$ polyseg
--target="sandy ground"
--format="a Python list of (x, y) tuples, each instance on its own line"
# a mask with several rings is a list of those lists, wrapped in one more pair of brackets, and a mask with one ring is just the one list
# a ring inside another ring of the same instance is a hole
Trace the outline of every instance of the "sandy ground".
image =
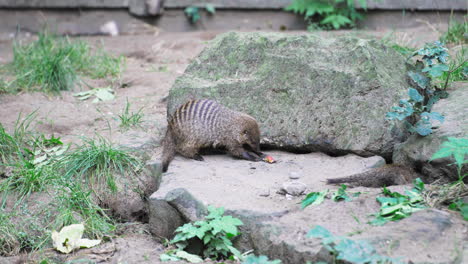
[[(12, 129), (19, 114), (25, 115), (37, 110), (36, 122), (32, 127), (39, 132), (60, 137), (66, 142), (79, 142), (82, 137), (92, 137), (98, 134), (111, 139), (118, 138), (124, 133), (119, 130), (118, 114), (122, 112), (127, 98), (133, 111), (143, 108), (144, 119), (143, 130), (160, 140), (166, 126), (166, 105), (164, 99), (175, 79), (182, 74), (190, 61), (204, 48), (208, 41), (221, 32), (194, 32), (192, 33), (162, 33), (155, 35), (139, 35), (111, 37), (88, 37), (84, 39), (95, 45), (101, 43), (107, 51), (113, 54), (122, 54), (126, 56), (126, 67), (120, 82), (125, 88), (120, 85), (115, 85), (116, 99), (108, 102), (94, 103), (90, 101), (79, 101), (73, 95), (76, 91), (63, 93), (59, 96), (53, 96), (40, 93), (24, 93), (17, 95), (0, 94), (0, 121), (8, 130)], [(205, 158), (205, 163), (177, 157), (171, 165), (169, 172), (164, 178), (161, 193), (174, 187), (188, 184), (193, 186), (208, 203), (216, 205), (224, 205), (217, 202), (217, 197), (229, 195), (231, 209), (248, 207), (253, 210), (263, 212), (278, 212), (289, 210), (299, 202), (298, 198), (291, 199), (276, 193), (280, 185), (287, 180), (291, 172), (296, 172), (307, 186), (307, 191), (314, 191), (326, 188), (324, 180), (329, 177), (348, 175), (368, 169), (366, 159), (351, 155), (343, 157), (334, 158), (318, 153), (297, 155), (276, 151), (267, 152), (279, 161), (275, 164), (257, 163), (234, 159), (224, 155), (212, 155)], [(112, 263), (141, 263), (149, 259), (154, 263), (156, 256), (161, 252), (158, 244), (146, 236), (142, 235), (126, 242), (118, 239), (116, 243), (131, 243), (121, 247), (121, 254), (105, 261)], [(430, 27), (408, 28), (393, 34), (396, 41), (405, 45), (418, 46), (427, 41), (437, 40), (438, 33)], [(12, 60), (11, 41), (1, 41), (0, 46), (0, 63), (5, 63)], [(392, 29), (383, 31), (351, 32), (355, 34), (368, 34), (382, 37), (393, 33)], [(153, 158), (159, 157), (161, 149), (157, 146), (152, 154)], [(107, 85), (101, 81), (94, 81), (97, 87)], [(223, 189), (209, 183), (225, 184)], [(171, 175), (185, 175), (184, 178), (177, 177), (171, 178)], [(125, 248), (133, 249), (124, 254)], [(244, 184), (248, 178), (249, 185)], [(259, 196), (263, 193), (269, 196)], [(226, 188), (230, 193), (225, 193)]]

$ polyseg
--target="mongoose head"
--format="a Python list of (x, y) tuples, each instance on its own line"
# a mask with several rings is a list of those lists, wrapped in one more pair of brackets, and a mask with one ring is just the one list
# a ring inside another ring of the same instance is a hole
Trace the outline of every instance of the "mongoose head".
[(241, 126), (240, 127), (241, 131), (240, 136), (240, 141), (244, 147), (246, 147), (255, 152), (260, 152), (260, 131), (257, 123), (255, 119), (250, 116), (247, 115), (243, 115), (242, 118)]

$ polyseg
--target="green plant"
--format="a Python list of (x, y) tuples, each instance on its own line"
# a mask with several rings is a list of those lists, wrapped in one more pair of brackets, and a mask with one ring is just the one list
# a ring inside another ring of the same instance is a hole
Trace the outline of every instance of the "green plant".
[(440, 149), (431, 157), (431, 161), (436, 159), (449, 157), (451, 156), (454, 158), (457, 169), (459, 180), (461, 183), (468, 174), (462, 175), (462, 168), (464, 164), (468, 163), (468, 159), (467, 161), (464, 156), (468, 155), (468, 138), (460, 138), (448, 137), (447, 141), (442, 144)]
[(143, 108), (140, 108), (136, 113), (132, 112), (130, 114), (130, 104), (128, 100), (129, 99), (127, 99), (125, 107), (121, 114), (119, 115), (118, 116), (120, 120), (120, 128), (124, 129), (128, 129), (131, 127), (141, 127), (142, 122), (143, 114), (141, 113)]
[(331, 199), (336, 202), (343, 200), (347, 201), (351, 201), (352, 199), (346, 191), (347, 187), (345, 184), (342, 184), (338, 190), (334, 193), (332, 195)]
[(107, 211), (103, 209), (94, 202), (91, 196), (93, 192), (79, 182), (72, 179), (62, 179), (56, 193), (54, 202), (59, 213), (55, 218), (54, 225), (56, 229), (69, 225), (79, 223), (84, 223), (86, 227), (85, 232), (86, 235), (92, 238), (100, 238), (111, 235), (116, 229), (115, 222), (107, 213)]
[(468, 221), (468, 203), (464, 202), (462, 198), (458, 198), (460, 199), (456, 200), (449, 205), (448, 207), (450, 210), (459, 211), (464, 219), (464, 220)]
[[(200, 12), (200, 8), (195, 6), (190, 6), (185, 8), (184, 12), (187, 17), (192, 24), (195, 24), (201, 17)], [(209, 13), (208, 14), (214, 15), (216, 11), (214, 6), (211, 4), (206, 4), (205, 6), (205, 10)]]
[(308, 194), (306, 196), (301, 202), (301, 208), (303, 209), (308, 206), (311, 205), (317, 205), (322, 203), (325, 199), (327, 194), (328, 194), (328, 190), (324, 190), (326, 191), (318, 192), (311, 192)]
[[(320, 204), (326, 199), (329, 192), (328, 188), (327, 190), (320, 192), (312, 192), (306, 195), (306, 196), (301, 202), (301, 208), (303, 209), (308, 206), (311, 205), (316, 205)], [(349, 193), (346, 191), (347, 187), (345, 184), (342, 184), (339, 189), (334, 192), (329, 198), (334, 201), (337, 202), (342, 201), (340, 200), (350, 201), (352, 200), (351, 196), (356, 197), (360, 195), (362, 193), (358, 192), (354, 193)]]
[(468, 24), (467, 19), (465, 16), (463, 22), (459, 22), (453, 19), (450, 19), (448, 29), (440, 38), (440, 41), (449, 44), (447, 43), (460, 44), (467, 44), (468, 42)]
[(424, 200), (421, 194), (424, 189), (424, 184), (418, 177), (413, 183), (415, 187), (411, 190), (405, 190), (406, 195), (401, 194), (397, 192), (393, 192), (389, 191), (385, 186), (383, 189), (383, 193), (386, 197), (377, 197), (377, 201), (381, 204), (381, 207), (379, 213), (375, 214), (376, 218), (369, 223), (375, 225), (382, 225), (390, 221), (396, 221), (409, 216), (414, 212), (419, 211), (425, 208)]
[[(353, 27), (356, 21), (361, 19), (364, 17), (356, 10), (355, 1), (353, 0), (292, 0), (291, 4), (284, 9), (287, 11), (291, 11), (298, 14), (304, 15), (304, 19), (309, 23), (309, 28), (315, 28), (320, 27), (338, 29), (344, 27)], [(365, 11), (367, 7), (367, 0), (359, 0), (360, 5)]]
[(456, 53), (455, 58), (450, 61), (449, 66), (449, 71), (443, 73), (443, 74), (440, 78), (441, 80), (445, 80), (445, 84), (444, 87), (447, 87), (449, 82), (460, 81), (467, 81), (468, 79), (468, 54), (466, 50), (466, 46), (462, 45), (461, 47), (460, 45), (460, 50)]
[(216, 208), (208, 205), (208, 210), (209, 214), (205, 217), (205, 220), (188, 223), (176, 229), (176, 234), (170, 243), (176, 245), (178, 249), (176, 251), (167, 253), (161, 256), (162, 259), (167, 257), (180, 258), (181, 254), (186, 255), (185, 249), (186, 249), (192, 239), (198, 239), (203, 242), (204, 247), (203, 252), (203, 258), (210, 258), (219, 259), (228, 257), (231, 255), (240, 256), (240, 252), (232, 246), (232, 242), (231, 239), (239, 234), (237, 227), (243, 224), (242, 221), (229, 215), (223, 216), (224, 212), (224, 208)]
[(263, 256), (248, 255), (242, 262), (242, 264), (280, 264), (282, 263), (281, 260), (269, 260), (268, 257), (261, 255)]
[(112, 192), (117, 190), (113, 174), (114, 173), (118, 173), (122, 174), (135, 172), (141, 167), (141, 162), (124, 149), (115, 147), (107, 140), (101, 137), (100, 136), (97, 140), (85, 139), (82, 145), (78, 146), (74, 149), (66, 154), (56, 165), (60, 168), (64, 170), (64, 177), (68, 178), (75, 177), (79, 179), (83, 179), (92, 185), (95, 183), (106, 183)]
[(392, 107), (392, 111), (387, 113), (386, 118), (389, 120), (397, 120), (404, 121), (410, 132), (425, 136), (432, 133), (435, 120), (441, 123), (445, 120), (442, 115), (436, 112), (431, 112), (433, 105), (439, 100), (446, 97), (447, 93), (445, 90), (446, 86), (441, 89), (431, 83), (450, 69), (447, 64), (448, 56), (447, 50), (440, 41), (432, 44), (428, 44), (423, 48), (412, 54), (412, 57), (417, 55), (422, 57), (422, 61), (418, 61), (413, 70), (408, 72), (408, 75), (414, 83), (416, 88), (410, 87), (408, 91), (409, 99), (404, 99), (400, 100), (399, 105)]
[[(107, 142), (103, 144), (88, 141), (86, 145), (77, 147), (74, 151), (68, 152), (68, 147), (60, 139), (53, 136), (49, 137), (42, 135), (37, 136), (30, 128), (35, 116), (35, 112), (23, 118), (20, 114), (12, 134), (7, 133), (0, 123), (0, 151), (1, 165), (12, 169), (6, 178), (0, 178), (0, 192), (2, 200), (0, 204), (0, 255), (15, 254), (20, 250), (38, 250), (50, 244), (50, 231), (71, 224), (84, 223), (86, 227), (85, 233), (92, 238), (101, 238), (108, 235), (112, 235), (115, 229), (115, 221), (108, 215), (107, 211), (98, 206), (92, 196), (92, 191), (78, 176), (89, 173), (95, 175), (120, 169), (135, 168), (140, 163), (124, 151), (116, 150)], [(32, 193), (38, 193), (34, 198), (30, 199)], [(39, 196), (43, 201), (35, 203)], [(76, 159), (90, 158), (85, 161)], [(78, 169), (72, 166), (83, 166)]]
[(404, 263), (398, 259), (387, 257), (388, 256), (379, 255), (375, 248), (365, 240), (353, 240), (343, 236), (335, 236), (325, 228), (319, 225), (317, 225), (308, 232), (307, 236), (322, 239), (322, 244), (328, 251), (334, 255), (337, 260), (345, 261), (351, 263)]
[(93, 78), (101, 78), (107, 76), (117, 77), (121, 72), (122, 66), (124, 62), (123, 57), (113, 57), (101, 50), (92, 54), (90, 47), (85, 42), (79, 41), (71, 41), (67, 38), (62, 38), (54, 36), (47, 31), (44, 31), (39, 34), (38, 40), (30, 44), (22, 44), (16, 41), (13, 46), (13, 61), (8, 67), (15, 76), (15, 79), (8, 85), (11, 90), (13, 86), (18, 90), (34, 90), (38, 88), (43, 91), (56, 93), (65, 90), (71, 90), (79, 79), (79, 74), (85, 74), (89, 75)]
[(11, 214), (4, 211), (3, 208), (0, 208), (0, 256), (10, 256), (15, 255), (19, 253), (20, 247), (18, 239), (19, 234), (10, 220)]
[(468, 187), (463, 181), (468, 174), (468, 173), (463, 174), (462, 169), (464, 164), (468, 163), (468, 160), (464, 158), (468, 155), (468, 138), (457, 138), (449, 137), (441, 146), (439, 150), (431, 156), (431, 161), (436, 159), (452, 157), (455, 161), (457, 168), (458, 180), (454, 183), (434, 186), (431, 190), (426, 193), (425, 197), (426, 203), (432, 206), (437, 207), (444, 204), (449, 204), (449, 209), (453, 210), (460, 211), (464, 219), (468, 221), (468, 204), (463, 202), (462, 197), (466, 197), (468, 194)]

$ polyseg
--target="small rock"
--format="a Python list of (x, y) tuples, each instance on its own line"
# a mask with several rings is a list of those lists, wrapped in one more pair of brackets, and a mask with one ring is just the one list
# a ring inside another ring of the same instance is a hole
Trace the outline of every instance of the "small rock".
[(103, 24), (100, 28), (100, 32), (106, 35), (114, 36), (118, 36), (119, 35), (119, 31), (117, 25), (115, 21), (108, 21), (107, 23)]
[(289, 178), (295, 180), (293, 179), (297, 179), (301, 178), (301, 176), (298, 172), (290, 172), (289, 174)]
[(270, 190), (268, 189), (263, 189), (265, 190), (261, 190), (259, 193), (259, 196), (264, 197), (268, 197), (270, 194)]
[(293, 196), (298, 196), (304, 193), (306, 189), (307, 186), (303, 183), (298, 181), (289, 181), (291, 182), (287, 182), (283, 183), (282, 189), (288, 194), (292, 195)]
[(364, 164), (366, 168), (378, 168), (383, 167), (386, 163), (385, 159), (383, 157), (379, 156), (373, 156), (368, 158), (367, 158), (362, 161)]

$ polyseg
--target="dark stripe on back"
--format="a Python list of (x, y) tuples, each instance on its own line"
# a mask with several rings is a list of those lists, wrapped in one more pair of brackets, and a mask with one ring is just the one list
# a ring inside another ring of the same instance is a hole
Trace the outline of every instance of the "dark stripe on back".
[(198, 113), (198, 119), (201, 121), (203, 121), (203, 116), (205, 109), (206, 106), (209, 101), (210, 100), (203, 100), (201, 101), (202, 103), (200, 109), (200, 111)]
[(194, 101), (188, 101), (184, 106), (182, 110), (183, 112), (183, 123), (186, 123), (187, 121), (188, 109), (192, 103)]
[(217, 117), (219, 113), (219, 106), (217, 103), (215, 106), (210, 109), (210, 112), (208, 117), (207, 118), (207, 122), (209, 127), (211, 131), (214, 131), (214, 121), (215, 117)]
[(183, 107), (187, 104), (183, 104), (185, 105), (180, 106), (178, 110), (177, 111), (177, 116), (176, 114), (177, 122), (178, 126), (180, 127), (182, 123), (182, 119)]
[(190, 122), (193, 123), (194, 123), (195, 120), (197, 115), (198, 106), (200, 102), (201, 101), (197, 100), (192, 104), (192, 108), (191, 106), (189, 114), (190, 118)]
[(214, 103), (213, 101), (209, 100), (207, 105), (205, 109), (204, 108), (204, 112), (203, 115), (202, 120), (205, 125), (208, 125), (209, 124), (207, 118), (213, 107)]

